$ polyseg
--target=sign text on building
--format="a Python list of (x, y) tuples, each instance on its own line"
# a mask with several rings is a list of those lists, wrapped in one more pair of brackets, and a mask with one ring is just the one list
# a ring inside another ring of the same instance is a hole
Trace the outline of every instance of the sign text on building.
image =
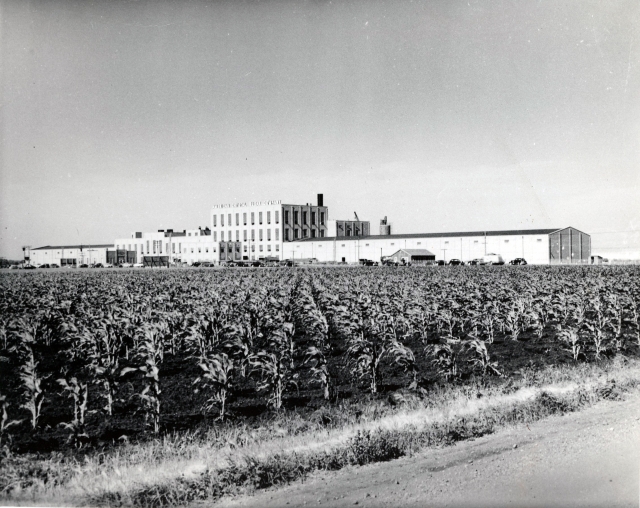
[(268, 201), (256, 201), (247, 203), (247, 202), (227, 204), (217, 205), (213, 205), (213, 209), (233, 208), (237, 208), (251, 206), (281, 205), (282, 201), (280, 200), (272, 200)]

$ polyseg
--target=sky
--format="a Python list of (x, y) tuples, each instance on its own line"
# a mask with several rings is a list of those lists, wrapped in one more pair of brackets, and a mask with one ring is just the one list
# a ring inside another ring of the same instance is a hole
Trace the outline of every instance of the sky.
[(394, 233), (442, 232), (574, 227), (592, 235), (592, 253), (613, 257), (640, 257), (640, 2), (459, 0), (230, 1), (56, 1), (0, 0), (0, 256), (19, 259), (22, 246), (109, 243), (138, 231), (208, 227), (213, 204), (282, 199), (286, 203), (311, 203), (322, 192), (331, 218), (370, 220), (373, 232), (386, 215)]

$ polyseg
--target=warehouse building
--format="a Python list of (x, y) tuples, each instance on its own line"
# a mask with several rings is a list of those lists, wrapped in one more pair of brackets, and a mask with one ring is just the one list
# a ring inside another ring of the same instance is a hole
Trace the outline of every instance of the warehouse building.
[[(467, 262), (490, 253), (500, 254), (506, 262), (518, 258), (524, 258), (529, 264), (588, 264), (590, 256), (590, 236), (574, 228), (469, 232), (408, 234), (388, 234), (364, 237), (331, 237), (301, 240), (284, 245), (284, 258), (293, 260), (313, 258), (320, 262), (357, 263), (363, 259), (379, 261), (394, 254), (401, 249), (425, 249), (436, 255), (434, 259), (448, 261), (454, 258)], [(385, 220), (384, 231), (391, 233)]]
[(75, 267), (84, 264), (90, 265), (100, 263), (106, 263), (108, 250), (113, 248), (113, 245), (101, 244), (88, 244), (86, 245), (74, 245), (46, 246), (30, 249), (30, 264), (37, 266), (48, 264), (55, 264), (63, 267), (70, 266)]

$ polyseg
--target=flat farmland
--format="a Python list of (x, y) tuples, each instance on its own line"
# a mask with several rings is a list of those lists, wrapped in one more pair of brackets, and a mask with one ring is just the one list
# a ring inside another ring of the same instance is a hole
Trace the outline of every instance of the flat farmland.
[[(66, 503), (172, 505), (286, 483), (318, 470), (394, 459), (425, 447), (438, 446), (492, 432), (498, 426), (575, 410), (604, 398), (616, 398), (636, 386), (640, 348), (640, 270), (637, 266), (635, 267), (336, 267), (199, 270), (104, 270), (61, 272), (3, 273), (0, 279), (0, 376), (1, 432), (0, 499)], [(108, 479), (91, 489), (77, 487), (94, 474)], [(457, 410), (463, 417), (450, 418)]]

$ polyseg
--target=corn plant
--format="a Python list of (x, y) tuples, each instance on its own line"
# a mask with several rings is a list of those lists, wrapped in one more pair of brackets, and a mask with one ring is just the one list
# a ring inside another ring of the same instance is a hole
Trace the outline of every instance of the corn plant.
[(612, 342), (617, 353), (619, 353), (625, 347), (625, 337), (623, 333), (623, 324), (624, 316), (623, 299), (614, 293), (607, 295), (607, 301), (608, 325), (612, 332)]
[(471, 355), (469, 362), (473, 365), (474, 369), (479, 369), (482, 375), (484, 376), (488, 374), (498, 376), (502, 375), (498, 368), (497, 362), (491, 362), (488, 350), (484, 341), (477, 339), (473, 339), (466, 343), (465, 347)]
[(89, 362), (89, 368), (93, 373), (95, 383), (102, 386), (101, 397), (106, 401), (103, 410), (112, 417), (116, 391), (119, 384), (120, 370), (120, 359), (119, 355), (123, 344), (122, 337), (107, 321), (101, 321), (93, 334), (90, 329), (85, 329), (79, 335), (79, 341), (85, 349)]
[(226, 403), (233, 386), (234, 370), (234, 362), (226, 353), (216, 353), (208, 356), (199, 366), (203, 372), (201, 376), (196, 379), (193, 383), (200, 385), (204, 389), (212, 393), (211, 397), (207, 399), (203, 408), (206, 414), (217, 404), (219, 408), (219, 419), (224, 420), (226, 413)]
[(433, 365), (436, 367), (438, 374), (448, 382), (458, 377), (458, 350), (459, 340), (449, 339), (446, 343), (440, 344), (433, 344), (429, 345), (425, 348), (425, 352), (432, 360)]
[(19, 425), (23, 420), (9, 420), (7, 410), (8, 406), (8, 402), (6, 400), (6, 396), (0, 394), (0, 409), (1, 413), (0, 420), (0, 446), (3, 446), (3, 442), (8, 429), (13, 426)]
[(627, 316), (628, 316), (627, 321), (633, 331), (638, 346), (640, 346), (640, 314), (637, 301), (633, 296), (629, 296), (626, 300), (625, 308)]
[(586, 320), (584, 325), (585, 329), (591, 332), (591, 338), (594, 346), (595, 358), (599, 359), (601, 354), (606, 348), (607, 334), (607, 330), (609, 326), (609, 320), (604, 307), (599, 297), (596, 296), (591, 299), (589, 316)]
[(282, 405), (282, 398), (285, 391), (289, 386), (297, 386), (296, 377), (294, 370), (294, 343), (293, 339), (294, 327), (292, 323), (284, 323), (281, 327), (272, 331), (268, 339), (267, 350), (262, 350), (250, 357), (250, 364), (253, 372), (258, 375), (257, 390), (268, 392), (268, 404), (276, 409), (280, 409)]
[(35, 360), (34, 354), (32, 349), (28, 348), (26, 360), (24, 364), (20, 367), (19, 376), (23, 386), (23, 393), (26, 400), (20, 407), (27, 409), (31, 414), (31, 423), (32, 429), (36, 429), (41, 412), (41, 407), (45, 398), (45, 394), (42, 386), (43, 376), (41, 378), (37, 368), (38, 364)]
[(71, 431), (67, 442), (71, 442), (74, 447), (81, 447), (84, 439), (90, 438), (85, 431), (85, 416), (87, 412), (88, 394), (88, 385), (85, 383), (78, 382), (77, 378), (73, 377), (68, 380), (62, 378), (57, 381), (72, 400), (74, 404), (73, 420), (70, 422), (64, 422), (60, 425)]
[(163, 347), (161, 336), (153, 326), (149, 325), (144, 329), (140, 343), (138, 357), (144, 364), (137, 367), (127, 367), (122, 370), (121, 377), (130, 372), (140, 371), (143, 375), (143, 390), (138, 395), (142, 402), (142, 406), (145, 412), (145, 421), (152, 426), (154, 434), (158, 434), (160, 429), (161, 403), (160, 397), (161, 393), (159, 374), (160, 370), (159, 365), (161, 363), (163, 355)]
[(582, 348), (583, 341), (580, 336), (579, 329), (576, 327), (568, 327), (562, 328), (560, 324), (560, 329), (558, 333), (558, 338), (563, 342), (569, 345), (573, 359), (577, 362), (579, 358)]

